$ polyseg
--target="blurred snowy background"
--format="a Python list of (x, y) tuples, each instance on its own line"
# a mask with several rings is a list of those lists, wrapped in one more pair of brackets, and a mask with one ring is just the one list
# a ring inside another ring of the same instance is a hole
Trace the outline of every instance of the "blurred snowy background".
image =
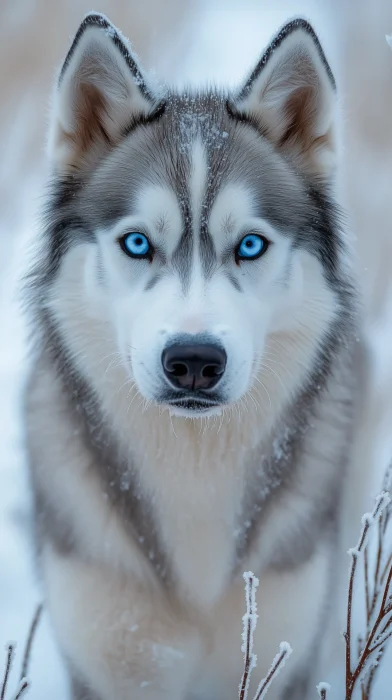
[[(392, 453), (392, 351), (392, 229), (392, 53), (384, 38), (392, 32), (392, 0), (169, 0), (97, 0), (92, 8), (85, 0), (0, 0), (0, 477), (0, 664), (2, 647), (10, 640), (18, 641), (20, 650), (40, 594), (33, 573), (28, 527), (29, 498), (23, 457), (23, 433), (20, 417), (20, 396), (28, 360), (25, 341), (25, 330), (17, 298), (19, 279), (28, 259), (29, 244), (35, 235), (45, 172), (45, 135), (48, 107), (53, 78), (84, 13), (91, 9), (106, 13), (131, 41), (146, 67), (163, 80), (174, 82), (213, 82), (234, 84), (250, 69), (270, 37), (286, 19), (300, 14), (310, 18), (319, 34), (338, 81), (342, 108), (343, 153), (340, 189), (357, 241), (359, 275), (363, 285), (367, 344), (368, 384), (357, 452), (357, 471), (353, 484), (347, 522), (347, 545), (356, 543), (360, 514), (372, 507), (372, 497), (379, 489), (384, 468)], [(31, 675), (33, 684), (28, 696), (31, 700), (66, 699), (66, 685), (45, 617), (33, 648)], [(342, 674), (343, 642), (336, 636), (335, 663), (323, 673), (333, 684), (330, 700), (343, 700)], [(377, 684), (372, 700), (386, 700), (392, 696), (392, 657), (385, 659), (383, 681)]]

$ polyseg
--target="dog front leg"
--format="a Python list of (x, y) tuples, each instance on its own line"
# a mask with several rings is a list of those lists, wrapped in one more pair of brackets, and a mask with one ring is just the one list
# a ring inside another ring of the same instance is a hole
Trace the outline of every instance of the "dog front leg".
[(74, 700), (182, 700), (187, 694), (196, 665), (200, 657), (201, 642), (195, 629), (179, 610), (174, 611), (163, 593), (124, 574), (108, 571), (86, 563), (74, 557), (60, 555), (51, 548), (47, 548), (44, 557), (44, 573), (49, 611), (60, 647), (72, 670)]

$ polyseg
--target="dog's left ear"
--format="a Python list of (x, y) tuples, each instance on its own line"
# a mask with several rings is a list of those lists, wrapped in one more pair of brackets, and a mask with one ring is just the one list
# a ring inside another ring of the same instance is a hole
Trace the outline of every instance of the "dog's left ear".
[(270, 45), (238, 95), (233, 100), (232, 107), (234, 111), (253, 121), (261, 132), (280, 150), (293, 158), (297, 165), (316, 175), (329, 178), (334, 170), (335, 162), (335, 132), (336, 94), (334, 79), (318, 39), (313, 29), (305, 20), (299, 19), (290, 22), (281, 30)]
[(160, 96), (153, 93), (146, 81), (128, 43), (119, 32), (102, 14), (90, 13), (81, 24), (63, 65), (54, 97), (49, 142), (49, 156), (57, 172), (64, 173), (91, 170), (125, 135), (127, 128), (136, 122), (151, 116), (160, 102)]

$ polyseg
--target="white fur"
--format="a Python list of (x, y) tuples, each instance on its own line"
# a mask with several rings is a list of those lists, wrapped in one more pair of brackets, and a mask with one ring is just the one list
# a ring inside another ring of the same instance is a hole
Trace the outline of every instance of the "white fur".
[(75, 560), (61, 557), (48, 548), (44, 555), (44, 572), (47, 584), (49, 607), (62, 649), (72, 661), (75, 671), (90, 678), (90, 685), (96, 694), (106, 700), (126, 700), (130, 697), (152, 700), (156, 698), (182, 700), (195, 664), (200, 656), (201, 646), (198, 636), (180, 616), (165, 605), (159, 594), (150, 590), (145, 584), (141, 585), (126, 577), (113, 577), (110, 572)]

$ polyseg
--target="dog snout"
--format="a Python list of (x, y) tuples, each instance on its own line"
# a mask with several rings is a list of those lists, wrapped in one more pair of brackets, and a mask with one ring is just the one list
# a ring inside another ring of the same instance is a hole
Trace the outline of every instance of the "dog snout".
[(214, 388), (221, 379), (226, 369), (227, 357), (225, 350), (216, 344), (210, 343), (187, 342), (183, 343), (177, 342), (165, 348), (162, 354), (162, 363), (165, 376), (173, 388), (190, 391), (207, 390)]

